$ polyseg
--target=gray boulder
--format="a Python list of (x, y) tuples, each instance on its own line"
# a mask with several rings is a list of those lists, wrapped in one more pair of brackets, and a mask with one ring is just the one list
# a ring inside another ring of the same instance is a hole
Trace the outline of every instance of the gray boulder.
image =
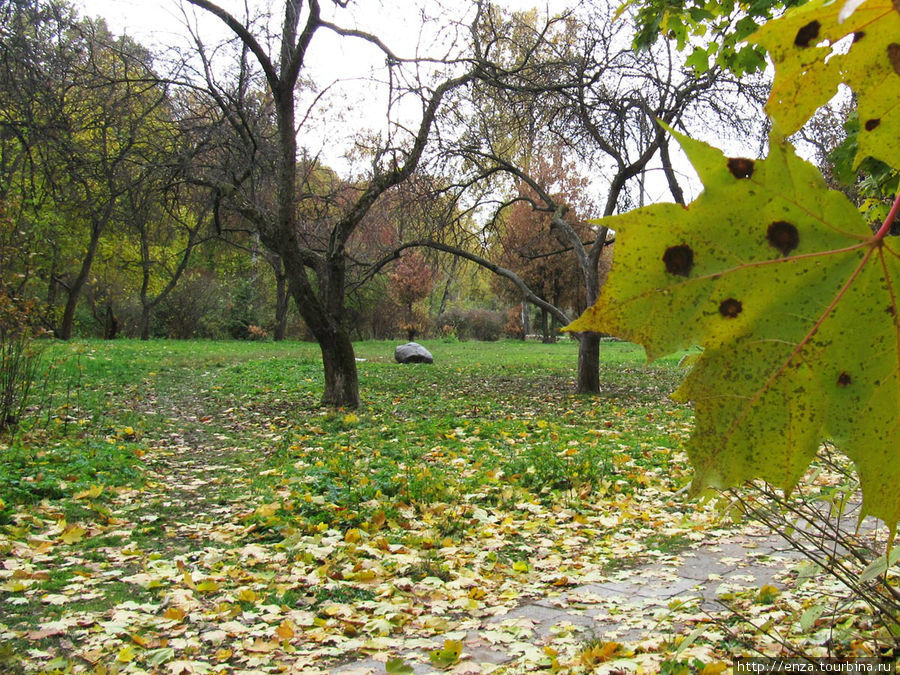
[(426, 348), (419, 344), (414, 342), (410, 342), (406, 344), (395, 347), (395, 360), (399, 363), (403, 364), (408, 363), (433, 363), (433, 356)]

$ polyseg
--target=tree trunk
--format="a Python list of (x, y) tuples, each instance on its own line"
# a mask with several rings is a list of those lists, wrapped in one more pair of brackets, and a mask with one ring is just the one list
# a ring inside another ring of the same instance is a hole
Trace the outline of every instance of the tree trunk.
[(74, 324), (75, 311), (83, 289), (89, 277), (93, 261), (97, 250), (102, 229), (102, 225), (95, 223), (92, 228), (91, 237), (88, 248), (83, 259), (79, 273), (68, 289), (68, 296), (59, 333), (57, 337), (63, 340), (69, 340), (72, 335)]
[(150, 333), (152, 309), (150, 306), (145, 304), (142, 308), (140, 323), (140, 338), (142, 341), (146, 341), (150, 339)]
[(325, 389), (322, 401), (324, 406), (356, 409), (360, 404), (358, 378), (355, 355), (349, 333), (342, 328), (332, 331), (333, 338), (329, 340), (318, 339), (322, 353), (325, 379)]
[(600, 335), (596, 333), (582, 333), (578, 335), (579, 342), (578, 363), (577, 392), (589, 394), (599, 393), (600, 389), (599, 370), (599, 357)]
[(545, 344), (550, 344), (554, 342), (550, 333), (550, 324), (548, 312), (542, 308), (541, 313), (541, 320), (542, 342)]
[(118, 319), (115, 316), (111, 304), (107, 304), (104, 326), (104, 339), (108, 340), (112, 340), (116, 339), (118, 333), (119, 325)]
[(529, 314), (530, 316), (529, 307), (527, 302), (524, 298), (521, 304), (520, 316), (522, 329), (522, 339), (523, 341), (527, 340), (528, 333), (530, 332), (530, 327)]
[(279, 267), (276, 271), (276, 313), (274, 331), (273, 337), (276, 342), (285, 340), (286, 335), (287, 319), (289, 303), (289, 297), (287, 289), (286, 276), (281, 269), (280, 260)]

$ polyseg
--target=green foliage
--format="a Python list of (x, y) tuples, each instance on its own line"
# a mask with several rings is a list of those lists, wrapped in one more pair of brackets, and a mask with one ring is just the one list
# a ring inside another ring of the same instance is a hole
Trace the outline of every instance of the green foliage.
[[(768, 49), (777, 69), (767, 110), (779, 134), (788, 135), (798, 130), (818, 108), (826, 104), (837, 92), (839, 83), (847, 84), (858, 97), (861, 124), (856, 165), (868, 156), (896, 166), (900, 155), (900, 48), (900, 12), (893, 0), (868, 0), (847, 17), (843, 16), (844, 2), (813, 1), (766, 25), (749, 40)], [(848, 39), (853, 41), (846, 49), (835, 48), (836, 43)]]
[(57, 442), (43, 448), (36, 448), (28, 444), (18, 442), (0, 451), (0, 501), (11, 504), (35, 503), (45, 499), (60, 499), (95, 485), (106, 486), (135, 485), (141, 482), (139, 467), (140, 461), (134, 444), (112, 438), (108, 441), (80, 440), (75, 439)]
[(634, 43), (637, 48), (647, 48), (662, 37), (674, 40), (680, 50), (691, 49), (686, 63), (700, 74), (715, 66), (726, 68), (739, 75), (757, 72), (765, 68), (765, 52), (759, 45), (747, 44), (746, 39), (768, 20), (786, 8), (802, 5), (805, 0), (766, 0), (713, 2), (708, 0), (626, 0), (619, 11), (634, 10), (637, 31)]

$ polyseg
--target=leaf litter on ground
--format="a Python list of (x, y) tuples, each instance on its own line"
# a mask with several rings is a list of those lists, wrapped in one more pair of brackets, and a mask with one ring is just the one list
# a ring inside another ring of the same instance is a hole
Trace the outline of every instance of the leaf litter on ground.
[[(92, 484), (86, 476), (55, 474), (55, 492), (6, 491), (2, 508), (0, 662), (9, 672), (181, 673), (322, 672), (366, 657), (384, 663), (389, 672), (409, 672), (412, 664), (452, 672), (529, 672), (539, 667), (576, 672), (623, 668), (655, 672), (663, 663), (694, 662), (714, 668), (736, 648), (774, 650), (778, 644), (751, 626), (777, 625), (798, 640), (829, 624), (819, 611), (823, 589), (727, 588), (722, 593), (747, 619), (722, 629), (695, 602), (658, 607), (567, 593), (586, 584), (628, 580), (639, 568), (649, 586), (667, 581), (682, 551), (735, 528), (714, 505), (686, 504), (680, 490), (691, 480), (682, 447), (691, 423), (690, 410), (665, 398), (679, 376), (674, 362), (643, 369), (639, 350), (614, 342), (604, 347), (604, 394), (595, 398), (570, 395), (574, 351), (570, 345), (446, 345), (447, 364), (411, 370), (388, 362), (389, 344), (362, 344), (361, 376), (368, 405), (356, 413), (321, 411), (314, 405), (319, 378), (314, 355), (302, 346), (212, 347), (202, 360), (177, 345), (88, 344), (96, 363), (129, 361), (149, 387), (132, 388), (125, 376), (95, 374), (81, 409), (92, 412), (77, 428), (81, 445), (97, 439), (130, 456), (141, 477), (125, 470)], [(582, 625), (557, 624), (548, 635), (514, 610), (534, 599), (601, 609), (604, 616), (626, 628), (644, 628), (657, 636), (637, 644), (598, 640)], [(479, 644), (509, 657), (503, 667), (480, 662), (467, 653)], [(34, 429), (14, 442), (33, 449), (49, 441), (63, 443), (48, 430)], [(30, 459), (2, 471), (34, 465), (32, 485), (45, 485), (35, 450)], [(495, 364), (489, 373), (462, 360), (467, 352)], [(165, 380), (148, 374), (167, 368)]]

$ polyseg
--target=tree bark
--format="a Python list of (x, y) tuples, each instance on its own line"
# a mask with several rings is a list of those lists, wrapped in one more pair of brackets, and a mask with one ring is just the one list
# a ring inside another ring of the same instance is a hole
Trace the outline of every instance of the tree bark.
[(600, 335), (596, 333), (581, 333), (578, 338), (579, 342), (577, 383), (577, 393), (593, 394), (600, 392), (599, 367), (599, 357)]
[(546, 309), (541, 309), (541, 320), (542, 342), (545, 344), (549, 344), (553, 342), (552, 338), (550, 334), (549, 325), (550, 325), (548, 313)]
[(284, 340), (286, 336), (287, 320), (289, 302), (290, 298), (287, 291), (286, 275), (282, 272), (280, 261), (276, 272), (276, 312), (273, 338), (276, 342)]
[(68, 295), (58, 336), (61, 340), (70, 340), (73, 331), (75, 311), (83, 289), (89, 277), (105, 221), (109, 217), (107, 213), (103, 224), (94, 222), (91, 232), (91, 238), (78, 275), (68, 288)]
[(340, 327), (333, 329), (332, 339), (319, 339), (323, 360), (325, 383), (325, 388), (322, 400), (323, 405), (331, 407), (356, 409), (360, 404), (358, 378), (355, 355), (349, 333)]
[(529, 322), (530, 314), (527, 299), (523, 299), (521, 304), (520, 317), (522, 328), (522, 340), (525, 342), (530, 331), (530, 320)]

